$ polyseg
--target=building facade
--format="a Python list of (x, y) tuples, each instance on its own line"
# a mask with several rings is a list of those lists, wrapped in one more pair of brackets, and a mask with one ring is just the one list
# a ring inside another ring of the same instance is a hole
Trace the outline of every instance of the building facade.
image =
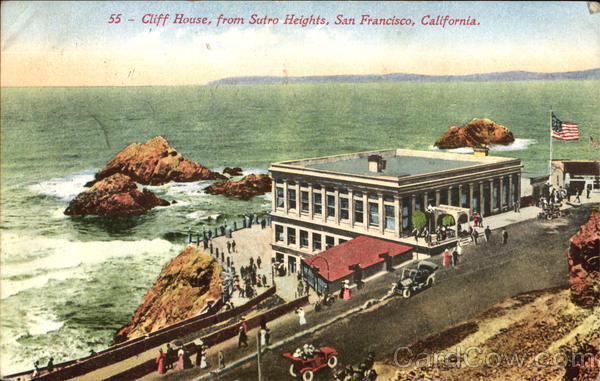
[(449, 205), (467, 208), (487, 216), (510, 210), (520, 197), (521, 160), (512, 158), (397, 149), (366, 152), (273, 163), (270, 170), (273, 180), (272, 226), (273, 230), (272, 244), (276, 260), (287, 262), (289, 272), (297, 272), (301, 258), (310, 256), (361, 235), (403, 243), (412, 231), (411, 216), (417, 210), (424, 211), (428, 205)]

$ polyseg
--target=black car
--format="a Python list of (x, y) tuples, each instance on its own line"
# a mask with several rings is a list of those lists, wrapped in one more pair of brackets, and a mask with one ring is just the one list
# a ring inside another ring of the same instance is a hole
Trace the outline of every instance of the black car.
[(407, 273), (403, 272), (403, 278), (397, 282), (394, 288), (395, 293), (404, 297), (407, 298), (411, 297), (414, 293), (432, 285), (435, 280), (435, 272), (438, 268), (438, 265), (428, 261), (420, 261), (415, 269), (410, 269)]

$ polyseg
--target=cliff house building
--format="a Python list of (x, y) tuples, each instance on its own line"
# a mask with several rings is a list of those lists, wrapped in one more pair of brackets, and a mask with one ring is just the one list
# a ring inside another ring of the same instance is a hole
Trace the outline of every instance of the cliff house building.
[(425, 211), (428, 206), (448, 205), (475, 211), (487, 216), (510, 210), (515, 202), (519, 202), (522, 163), (519, 159), (487, 156), (487, 151), (476, 150), (474, 155), (442, 152), (392, 149), (287, 161), (272, 163), (270, 170), (273, 180), (272, 226), (273, 230), (272, 245), (277, 261), (286, 262), (290, 272), (298, 272), (301, 258), (306, 258), (343, 243), (360, 235), (415, 246), (415, 242), (409, 238), (412, 232), (411, 217), (416, 210)]

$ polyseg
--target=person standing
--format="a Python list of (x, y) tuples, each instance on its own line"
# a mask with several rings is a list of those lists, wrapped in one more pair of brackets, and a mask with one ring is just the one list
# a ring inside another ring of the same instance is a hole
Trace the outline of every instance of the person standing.
[(247, 329), (247, 324), (245, 318), (246, 317), (242, 317), (242, 321), (239, 328), (238, 341), (238, 349), (242, 346), (248, 347)]
[(581, 196), (581, 190), (577, 189), (579, 190), (576, 190), (576, 195), (575, 202), (580, 203), (581, 203), (580, 194)]
[(505, 245), (507, 244), (508, 237), (508, 233), (505, 228), (503, 228), (502, 233), (502, 244)]
[(491, 232), (492, 234), (491, 230), (488, 225), (484, 231), (485, 238), (487, 243), (489, 243), (490, 242)]
[(412, 232), (415, 239), (416, 243), (418, 243), (419, 232), (418, 229), (414, 228)]
[(177, 370), (184, 370), (185, 368), (185, 352), (182, 346), (178, 351), (177, 354), (178, 358), (177, 365)]
[(50, 358), (47, 364), (47, 371), (50, 373), (54, 371), (54, 368), (53, 357), (50, 357)]
[(220, 349), (217, 354), (218, 368), (220, 369), (224, 369), (225, 367), (224, 355), (222, 351)]
[(453, 267), (457, 267), (459, 259), (458, 245), (457, 244), (457, 249), (455, 249), (452, 253), (452, 265)]
[(236, 252), (236, 244), (235, 240), (232, 240), (231, 243), (231, 247), (233, 252)]
[(165, 359), (166, 361), (166, 369), (168, 370), (173, 369), (173, 362), (174, 364), (176, 358), (176, 354), (174, 350), (170, 345), (171, 344), (167, 343), (167, 347)]
[(344, 300), (348, 300), (351, 299), (351, 291), (349, 287), (349, 279), (348, 281), (347, 279), (343, 281), (343, 285), (340, 294), (340, 298)]
[(39, 364), (39, 360), (36, 360), (34, 363), (34, 370), (31, 377), (32, 379), (38, 377), (40, 373)]
[(261, 268), (262, 261), (260, 257), (258, 257), (256, 262), (259, 269)]
[(451, 261), (449, 250), (446, 248), (443, 253), (443, 266), (446, 267), (449, 265), (450, 265)]
[(299, 319), (299, 323), (301, 326), (306, 324), (306, 323), (305, 313), (302, 307), (298, 307), (296, 310), (296, 314), (297, 314)]
[(228, 252), (229, 253), (231, 253), (231, 242), (229, 241), (227, 241), (226, 244)]
[(162, 349), (159, 349), (159, 353), (157, 355), (155, 359), (155, 362), (157, 366), (157, 372), (160, 374), (165, 374), (166, 372), (165, 365), (165, 361), (166, 355), (164, 354)]

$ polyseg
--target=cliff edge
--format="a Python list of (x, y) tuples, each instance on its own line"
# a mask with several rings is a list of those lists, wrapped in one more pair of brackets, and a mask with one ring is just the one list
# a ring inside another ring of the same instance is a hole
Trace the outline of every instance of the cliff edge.
[(141, 336), (185, 319), (197, 316), (205, 305), (207, 300), (215, 300), (221, 297), (221, 266), (207, 254), (189, 245), (180, 254), (165, 265), (154, 284), (143, 298), (140, 305), (136, 310), (131, 321), (119, 330), (114, 337), (115, 343)]
[(600, 299), (600, 206), (591, 212), (591, 214), (588, 220), (571, 239), (570, 248), (567, 256), (569, 268), (569, 285), (573, 302), (580, 306), (587, 308), (591, 308), (599, 305)]

